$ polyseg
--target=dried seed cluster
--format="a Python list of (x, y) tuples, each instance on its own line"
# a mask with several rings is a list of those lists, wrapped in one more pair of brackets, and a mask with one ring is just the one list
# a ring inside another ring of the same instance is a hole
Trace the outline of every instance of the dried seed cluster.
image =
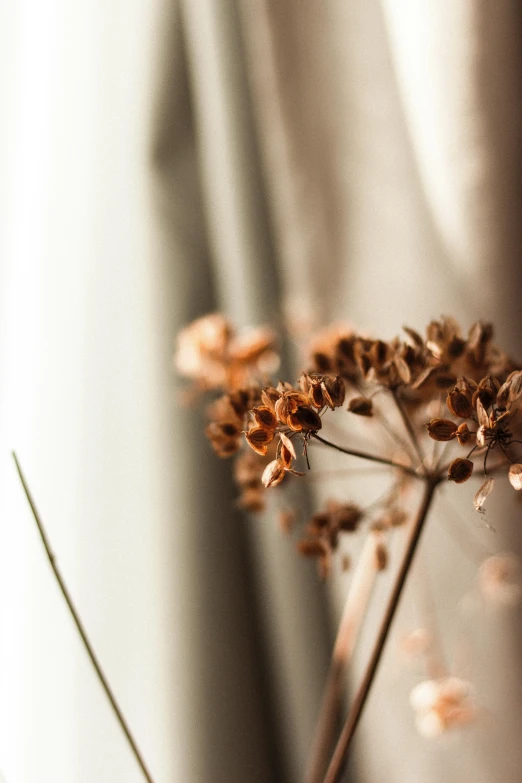
[[(412, 474), (442, 473), (457, 484), (465, 483), (480, 467), (486, 479), (474, 497), (475, 508), (480, 511), (495, 482), (488, 472), (488, 456), (493, 450), (499, 458), (489, 472), (506, 466), (512, 487), (522, 489), (522, 454), (519, 449), (517, 412), (522, 398), (522, 370), (494, 344), (491, 324), (475, 323), (465, 335), (452, 317), (430, 322), (424, 336), (405, 326), (404, 336), (386, 342), (356, 332), (349, 327), (337, 326), (318, 334), (311, 343), (307, 367), (296, 383), (270, 381), (268, 370), (278, 367), (274, 334), (267, 326), (253, 329), (238, 337), (224, 316), (212, 313), (190, 325), (179, 334), (175, 365), (200, 389), (222, 390), (222, 395), (209, 407), (206, 434), (217, 454), (222, 457), (237, 456), (235, 475), (241, 492), (239, 504), (249, 511), (263, 510), (265, 490), (279, 486), (289, 474), (303, 476), (308, 462), (308, 448), (322, 432), (331, 410), (342, 409), (351, 414), (339, 423), (359, 422), (374, 436), (380, 433), (375, 451), (379, 458), (407, 469)], [(298, 547), (303, 554), (317, 556), (321, 571), (325, 573), (340, 532), (347, 529), (339, 521), (340, 510), (355, 507), (343, 501), (335, 512), (330, 509), (312, 518)], [(388, 495), (372, 516), (375, 524), (387, 530), (405, 519), (403, 507)], [(468, 450), (444, 464), (443, 458), (453, 443)], [(406, 475), (396, 470), (392, 488), (395, 492)], [(427, 449), (426, 438), (442, 443), (439, 450)], [(317, 520), (329, 520), (322, 527)], [(442, 411), (445, 398), (447, 414)]]

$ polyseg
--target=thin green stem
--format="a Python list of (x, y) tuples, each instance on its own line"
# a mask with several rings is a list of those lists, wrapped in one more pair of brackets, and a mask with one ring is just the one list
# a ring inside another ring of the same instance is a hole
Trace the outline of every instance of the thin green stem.
[(11, 452), (13, 457), (21, 483), (38, 529), (44, 548), (60, 590), (68, 608), (92, 665), (116, 716), (118, 722), (128, 742), (136, 760), (144, 776), (148, 783), (154, 783), (153, 779), (138, 748), (125, 718), (99, 662), (64, 580), (59, 569), (41, 518), (15, 452)]
[(314, 433), (312, 437), (319, 442), (340, 452), (348, 455), (393, 467), (401, 470), (404, 472), (417, 478), (422, 478), (422, 476), (413, 468), (386, 458), (364, 452), (358, 450), (345, 448), (333, 443)]
[(382, 620), (362, 681), (356, 694), (325, 777), (323, 783), (336, 783), (339, 779), (346, 761), (348, 750), (361, 716), (373, 682), (402, 593), (405, 582), (410, 570), (415, 552), (433, 499), (434, 493), (441, 479), (437, 474), (425, 477), (425, 487), (421, 505), (416, 519), (410, 532), (406, 546)]

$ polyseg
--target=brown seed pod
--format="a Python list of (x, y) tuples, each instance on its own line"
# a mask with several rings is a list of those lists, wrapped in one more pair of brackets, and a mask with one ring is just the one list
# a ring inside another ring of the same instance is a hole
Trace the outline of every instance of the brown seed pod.
[(337, 407), (341, 407), (344, 403), (346, 390), (343, 380), (338, 376), (333, 378), (329, 377), (325, 378), (321, 384), (325, 402), (332, 410)]
[(467, 444), (474, 434), (470, 431), (468, 426), (466, 422), (460, 424), (457, 430), (456, 436), (459, 443), (461, 445)]
[(432, 419), (427, 426), (428, 433), (431, 438), (438, 441), (449, 441), (455, 438), (458, 427), (456, 423), (448, 419), (438, 418), (440, 419)]
[(278, 424), (277, 418), (272, 408), (268, 406), (257, 406), (252, 409), (252, 413), (254, 417), (257, 426), (266, 428), (271, 430), (276, 428)]
[(262, 427), (255, 427), (245, 433), (245, 437), (251, 448), (259, 454), (265, 455), (267, 451), (268, 445), (274, 438), (274, 431)]
[(473, 406), (471, 400), (471, 396), (461, 391), (456, 386), (448, 395), (446, 401), (448, 409), (456, 416), (460, 418), (470, 418), (473, 413)]
[(266, 489), (267, 488), (278, 485), (283, 479), (285, 475), (285, 466), (278, 460), (272, 460), (265, 468), (262, 475), (262, 482)]
[(275, 404), (281, 396), (281, 393), (276, 389), (272, 387), (267, 387), (261, 390), (261, 399), (264, 405), (274, 410)]
[(448, 470), (448, 480), (454, 481), (456, 483), (463, 483), (469, 479), (472, 474), (474, 466), (473, 462), (467, 459), (457, 458), (450, 463)]
[(312, 408), (307, 406), (302, 406), (297, 409), (296, 412), (288, 416), (287, 423), (290, 428), (295, 431), (308, 431), (312, 432), (321, 429), (322, 425), (321, 419), (317, 412)]
[(350, 400), (348, 407), (348, 411), (358, 415), (369, 417), (373, 416), (373, 404), (371, 399), (363, 397), (355, 397)]

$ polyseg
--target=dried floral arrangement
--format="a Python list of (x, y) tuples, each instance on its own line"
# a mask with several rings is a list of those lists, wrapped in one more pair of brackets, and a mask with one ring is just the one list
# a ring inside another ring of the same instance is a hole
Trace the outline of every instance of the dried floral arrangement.
[[(178, 334), (175, 361), (177, 371), (191, 381), (185, 399), (214, 398), (207, 409), (206, 435), (218, 457), (233, 458), (239, 506), (253, 514), (265, 510), (268, 493), (290, 481), (303, 481), (312, 476), (327, 449), (386, 468), (385, 491), (366, 508), (348, 497), (332, 498), (298, 529), (296, 547), (301, 555), (316, 561), (320, 578), (327, 579), (337, 558), (345, 567), (348, 558), (344, 544), (357, 531), (364, 531), (365, 543), (356, 562), (338, 632), (307, 773), (307, 783), (333, 783), (339, 779), (378, 666), (412, 561), (436, 492), (443, 482), (462, 484), (477, 477), (481, 481), (472, 502), (481, 516), (498, 474), (505, 472), (513, 489), (522, 490), (522, 367), (494, 344), (492, 325), (476, 322), (465, 336), (455, 319), (448, 317), (429, 323), (424, 336), (405, 326), (404, 335), (387, 342), (358, 333), (348, 326), (332, 326), (313, 337), (304, 356), (303, 371), (297, 381), (278, 380), (277, 335), (267, 326), (236, 333), (226, 317), (216, 312), (196, 320)], [(344, 674), (362, 624), (375, 577), (389, 563), (388, 540), (394, 529), (407, 528), (406, 541), (373, 648), (339, 737), (335, 740), (335, 727), (342, 710)], [(473, 721), (478, 713), (470, 684), (449, 672), (440, 673), (418, 684), (409, 696), (419, 731), (430, 738)], [(483, 562), (480, 575), (483, 594), (510, 604), (520, 597), (518, 560), (510, 555), (498, 555)], [(420, 628), (404, 641), (405, 652), (424, 653), (429, 646), (428, 632)], [(298, 527), (282, 493), (280, 502), (273, 502), (286, 533)], [(361, 439), (372, 445), (359, 449)], [(382, 489), (382, 473), (375, 472)], [(336, 436), (329, 435), (334, 422)]]
[[(306, 776), (306, 783), (334, 783), (340, 779), (351, 742), (369, 694), (425, 523), (440, 485), (448, 481), (460, 485), (477, 478), (481, 481), (472, 502), (481, 517), (497, 476), (505, 473), (513, 489), (522, 490), (522, 368), (494, 344), (491, 324), (475, 323), (465, 337), (455, 320), (447, 317), (428, 324), (425, 337), (405, 326), (404, 337), (386, 342), (358, 333), (346, 326), (333, 326), (312, 338), (304, 359), (305, 368), (296, 382), (275, 380), (279, 365), (276, 334), (265, 326), (236, 334), (225, 316), (215, 313), (196, 320), (178, 334), (175, 361), (177, 371), (191, 381), (184, 393), (185, 403), (214, 397), (207, 409), (206, 435), (218, 457), (233, 458), (239, 506), (252, 514), (265, 510), (268, 492), (274, 497), (282, 529), (289, 534), (298, 529), (296, 547), (300, 555), (316, 562), (320, 579), (326, 580), (337, 562), (345, 569), (349, 558), (345, 545), (357, 532), (366, 536), (353, 570), (337, 634)], [(366, 506), (348, 497), (331, 499), (299, 527), (283, 496), (287, 481), (305, 481), (318, 473), (315, 463), (330, 451), (372, 464), (380, 494)], [(438, 670), (428, 679), (419, 682), (409, 696), (420, 734), (431, 738), (474, 721), (479, 712), (470, 683), (446, 670)], [(405, 542), (368, 661), (338, 738), (334, 733), (343, 708), (344, 676), (363, 622), (377, 575), (388, 566), (390, 537), (398, 530), (404, 530)], [(17, 456), (12, 454), (55, 578), (94, 669), (143, 776), (150, 783), (154, 781), (98, 659), (60, 569)], [(510, 606), (522, 598), (521, 568), (515, 555), (497, 555), (485, 559), (478, 573), (483, 599)], [(401, 642), (405, 656), (429, 654), (430, 632), (419, 627)], [(333, 420), (338, 432), (330, 436)]]

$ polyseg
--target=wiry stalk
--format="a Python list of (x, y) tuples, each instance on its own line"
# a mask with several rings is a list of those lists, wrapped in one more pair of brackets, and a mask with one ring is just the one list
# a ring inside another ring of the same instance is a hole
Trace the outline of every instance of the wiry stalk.
[(377, 548), (382, 537), (373, 530), (368, 536), (355, 569), (339, 626), (331, 661), (306, 776), (306, 783), (321, 783), (333, 745), (337, 723), (340, 717), (343, 698), (344, 676), (363, 623), (378, 571), (377, 562)]
[(425, 486), (423, 498), (418, 514), (410, 532), (406, 546), (381, 623), (363, 678), (354, 699), (325, 777), (323, 783), (336, 783), (339, 779), (346, 761), (347, 753), (359, 721), (373, 682), (388, 636), (413, 559), (431, 504), (435, 490), (441, 480), (440, 475), (430, 475), (425, 478)]
[(39, 532), (44, 548), (60, 590), (64, 598), (88, 656), (114, 712), (117, 720), (126, 738), (134, 756), (144, 776), (148, 783), (154, 783), (153, 779), (139, 750), (125, 718), (99, 662), (64, 580), (59, 569), (42, 521), (15, 452), (12, 455), (26, 496)]
[(423, 477), (413, 468), (386, 458), (364, 452), (358, 450), (345, 448), (333, 443), (314, 433), (313, 438), (321, 443), (347, 455), (397, 468), (408, 474), (421, 479)]

